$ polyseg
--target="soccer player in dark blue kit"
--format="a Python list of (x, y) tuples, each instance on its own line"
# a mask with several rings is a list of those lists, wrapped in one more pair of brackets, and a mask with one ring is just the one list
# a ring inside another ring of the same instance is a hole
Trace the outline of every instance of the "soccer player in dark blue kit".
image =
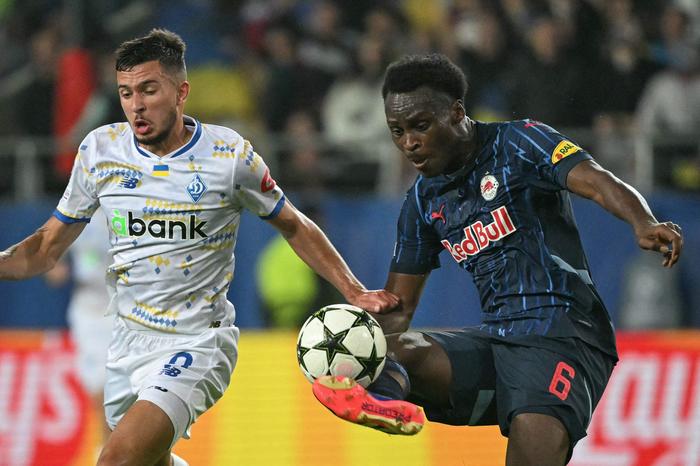
[[(569, 199), (569, 191), (591, 200), (631, 225), (640, 248), (661, 252), (664, 267), (672, 267), (680, 257), (683, 241), (680, 227), (672, 222), (658, 222), (640, 193), (598, 165), (584, 149), (543, 123), (531, 120), (484, 123), (467, 118), (462, 100), (467, 86), (463, 73), (443, 55), (410, 56), (388, 66), (382, 91), (387, 121), (393, 141), (420, 173), (404, 200), (398, 223), (397, 241), (385, 289), (401, 298), (400, 306), (377, 316), (388, 336), (389, 356), (384, 372), (367, 390), (345, 377), (320, 377), (312, 388), (321, 403), (343, 419), (395, 434), (414, 434), (422, 428), (425, 414), (432, 421), (457, 425), (497, 425), (508, 439), (506, 465), (561, 465), (567, 462), (577, 441), (584, 437), (594, 409), (601, 397), (617, 359), (613, 326), (591, 279)], [(481, 298), (482, 326), (426, 333), (407, 330), (430, 271), (439, 266), (438, 255), (443, 250), (472, 276)]]

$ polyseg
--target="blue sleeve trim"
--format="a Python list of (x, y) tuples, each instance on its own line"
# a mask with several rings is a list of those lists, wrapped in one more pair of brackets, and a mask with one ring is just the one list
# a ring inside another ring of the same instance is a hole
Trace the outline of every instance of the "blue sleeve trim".
[(56, 209), (52, 215), (62, 222), (66, 224), (71, 224), (80, 222), (89, 223), (91, 219), (90, 217), (76, 218), (70, 217), (63, 214)]
[(590, 160), (594, 158), (584, 150), (581, 150), (576, 153), (564, 158), (556, 164), (554, 166), (557, 181), (559, 185), (568, 190), (567, 181), (568, 173), (579, 163), (585, 160)]
[(261, 219), (265, 220), (269, 220), (276, 217), (282, 209), (285, 203), (286, 198), (284, 195), (278, 202), (277, 204), (273, 210), (270, 214), (264, 216), (260, 216)]

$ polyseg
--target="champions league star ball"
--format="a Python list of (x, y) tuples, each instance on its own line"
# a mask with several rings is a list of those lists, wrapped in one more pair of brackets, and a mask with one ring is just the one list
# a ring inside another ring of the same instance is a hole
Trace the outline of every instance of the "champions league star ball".
[(297, 343), (297, 357), (301, 370), (310, 382), (323, 375), (340, 375), (352, 378), (365, 387), (374, 381), (384, 367), (387, 346), (384, 334), (377, 321), (367, 312), (357, 307), (347, 304), (334, 304), (322, 308), (309, 317), (301, 328)]

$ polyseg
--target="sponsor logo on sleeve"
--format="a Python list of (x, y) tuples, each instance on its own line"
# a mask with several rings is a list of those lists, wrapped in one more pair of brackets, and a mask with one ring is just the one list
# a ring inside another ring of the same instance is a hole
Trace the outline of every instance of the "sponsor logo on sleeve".
[(269, 170), (269, 169), (266, 168), (264, 175), (261, 182), (261, 192), (264, 193), (269, 191), (275, 188), (276, 184), (275, 180), (271, 177)]
[(555, 164), (572, 154), (574, 154), (582, 149), (572, 142), (567, 140), (562, 140), (555, 148), (552, 154), (551, 160), (553, 164)]

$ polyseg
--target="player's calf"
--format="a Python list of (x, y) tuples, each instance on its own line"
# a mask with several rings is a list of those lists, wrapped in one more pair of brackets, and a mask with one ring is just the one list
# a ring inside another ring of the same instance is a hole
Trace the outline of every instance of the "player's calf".
[(405, 435), (413, 435), (419, 433), (425, 422), (425, 416), (421, 407), (403, 400), (385, 400), (374, 397), (366, 389), (350, 378), (339, 376), (324, 376), (317, 378), (313, 385), (313, 392), (316, 397), (323, 405), (337, 416), (347, 421), (379, 430), (390, 434)]

